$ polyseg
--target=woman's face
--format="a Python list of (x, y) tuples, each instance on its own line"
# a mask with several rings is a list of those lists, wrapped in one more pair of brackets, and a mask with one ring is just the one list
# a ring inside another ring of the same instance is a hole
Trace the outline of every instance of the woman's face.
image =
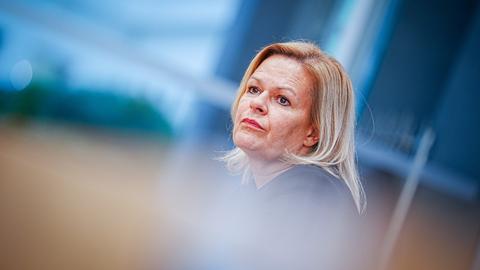
[(301, 154), (306, 154), (310, 148), (318, 140), (310, 121), (310, 114), (312, 103), (311, 93), (312, 81), (309, 75), (300, 63), (293, 59), (280, 55), (273, 55), (262, 62), (247, 82), (247, 88), (240, 100), (234, 121), (233, 139), (235, 144), (245, 152), (249, 157), (267, 160), (278, 160), (287, 149), (290, 153)]

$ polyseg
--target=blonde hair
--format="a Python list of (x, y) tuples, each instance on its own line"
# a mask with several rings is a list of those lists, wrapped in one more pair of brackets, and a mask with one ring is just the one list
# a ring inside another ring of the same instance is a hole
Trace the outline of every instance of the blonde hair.
[[(308, 164), (320, 167), (345, 182), (349, 189), (359, 212), (363, 212), (366, 205), (364, 192), (357, 171), (355, 157), (354, 132), (355, 124), (355, 100), (353, 88), (350, 78), (339, 62), (326, 54), (314, 44), (308, 42), (298, 41), (272, 44), (262, 49), (253, 59), (249, 65), (240, 83), (231, 111), (232, 122), (234, 121), (240, 100), (246, 90), (246, 85), (249, 78), (264, 60), (273, 55), (282, 55), (294, 59), (302, 64), (311, 77), (313, 83), (311, 120), (318, 132), (318, 143), (313, 146), (309, 154), (301, 156), (285, 152), (284, 161), (290, 164)], [(250, 173), (247, 155), (240, 148), (236, 147), (222, 157), (230, 171), (243, 174), (243, 182), (248, 181)]]

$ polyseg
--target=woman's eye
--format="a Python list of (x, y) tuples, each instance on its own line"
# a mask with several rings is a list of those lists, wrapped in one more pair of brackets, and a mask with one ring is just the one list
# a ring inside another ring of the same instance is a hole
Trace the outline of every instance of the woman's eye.
[(254, 86), (250, 87), (247, 89), (247, 92), (250, 94), (256, 94), (260, 93), (260, 90), (256, 87), (252, 87)]
[(284, 106), (288, 106), (290, 105), (290, 101), (284, 96), (279, 96), (277, 99), (277, 100), (279, 104)]

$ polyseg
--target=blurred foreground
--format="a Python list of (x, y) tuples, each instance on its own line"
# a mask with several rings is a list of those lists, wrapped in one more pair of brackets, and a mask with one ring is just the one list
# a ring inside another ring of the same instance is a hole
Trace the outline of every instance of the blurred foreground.
[(136, 142), (125, 143), (127, 138), (114, 138), (88, 129), (81, 132), (66, 128), (36, 125), (28, 127), (0, 127), (0, 232), (1, 249), (0, 269), (143, 269), (148, 261), (147, 256), (151, 246), (153, 229), (153, 182), (161, 160), (158, 147), (147, 148), (148, 143), (143, 142), (141, 149), (131, 146)]

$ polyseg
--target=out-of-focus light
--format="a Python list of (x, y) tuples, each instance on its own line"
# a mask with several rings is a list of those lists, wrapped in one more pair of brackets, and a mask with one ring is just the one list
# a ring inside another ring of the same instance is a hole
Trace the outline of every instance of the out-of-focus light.
[(32, 71), (32, 67), (29, 61), (27, 60), (21, 60), (14, 65), (10, 73), (10, 80), (12, 85), (14, 89), (18, 91), (22, 90), (26, 87), (28, 86), (32, 79), (33, 72)]

